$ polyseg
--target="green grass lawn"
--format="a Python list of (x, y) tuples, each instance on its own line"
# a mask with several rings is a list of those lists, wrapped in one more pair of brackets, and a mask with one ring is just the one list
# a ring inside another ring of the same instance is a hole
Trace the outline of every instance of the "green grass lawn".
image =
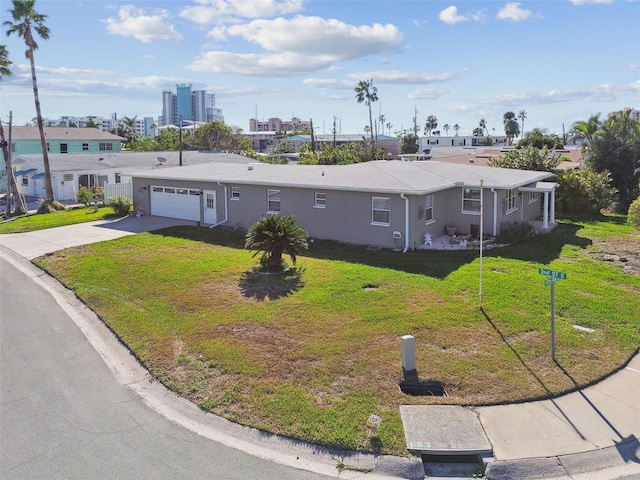
[[(486, 404), (543, 398), (592, 383), (620, 367), (640, 346), (640, 277), (624, 273), (619, 265), (601, 260), (597, 242), (622, 239), (640, 249), (640, 240), (618, 216), (563, 220), (554, 232), (513, 246), (483, 252), (483, 310), (479, 310), (479, 252), (463, 251), (410, 251), (404, 254), (317, 241), (298, 259), (297, 267), (280, 276), (255, 273), (256, 260), (243, 247), (243, 234), (232, 230), (178, 227), (70, 249), (38, 259), (36, 263), (69, 287), (105, 321), (160, 382), (209, 411), (259, 429), (333, 447), (405, 454), (406, 448), (398, 408), (402, 404)], [(408, 334), (415, 336), (419, 379), (441, 381), (448, 393), (447, 397), (409, 397), (398, 390), (401, 379), (400, 336)], [(551, 361), (549, 291), (538, 271), (539, 266), (568, 273), (555, 287), (557, 364)], [(368, 437), (364, 424), (372, 412), (383, 418), (378, 435)], [(591, 328), (592, 333), (576, 329), (574, 325)]]
[(61, 211), (44, 214), (30, 214), (12, 218), (6, 221), (0, 222), (0, 234), (13, 233), (21, 233), (75, 224), (112, 218), (116, 218), (111, 207), (100, 207), (96, 213), (93, 207), (77, 207)]

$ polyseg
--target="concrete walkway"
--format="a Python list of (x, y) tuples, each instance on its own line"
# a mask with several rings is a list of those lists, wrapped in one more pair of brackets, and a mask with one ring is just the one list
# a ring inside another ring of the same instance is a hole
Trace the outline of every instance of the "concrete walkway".
[[(544, 479), (575, 480), (640, 479), (640, 354), (636, 354), (620, 371), (591, 387), (551, 400), (507, 405), (472, 408), (441, 406), (401, 407), (408, 448), (418, 455), (432, 450), (454, 456), (457, 446), (464, 448), (457, 453), (475, 452), (484, 454), (490, 447), (493, 457), (488, 463), (486, 473), (491, 480)], [(153, 409), (207, 437), (252, 452), (258, 452), (261, 457), (324, 474), (334, 473), (342, 478), (359, 478), (359, 473), (352, 471), (339, 473), (335, 468), (335, 452), (303, 443), (262, 434), (204, 413), (196, 407), (168, 392), (160, 385), (146, 381), (147, 374), (92, 313), (48, 276), (46, 282), (87, 337), (94, 345), (125, 386), (134, 390)], [(192, 222), (159, 217), (143, 216), (87, 223), (28, 233), (0, 235), (0, 254), (36, 277), (37, 268), (25, 260), (73, 246), (114, 239), (122, 236), (178, 225), (196, 225)], [(347, 464), (359, 469), (372, 469), (366, 478), (425, 478), (420, 458), (401, 458), (353, 453), (342, 459)], [(454, 474), (441, 475), (451, 480)]]

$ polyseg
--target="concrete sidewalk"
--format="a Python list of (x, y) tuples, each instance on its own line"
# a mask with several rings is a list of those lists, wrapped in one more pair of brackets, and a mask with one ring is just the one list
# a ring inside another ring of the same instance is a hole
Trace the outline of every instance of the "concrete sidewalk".
[[(640, 354), (636, 354), (620, 371), (591, 387), (551, 400), (496, 406), (469, 408), (454, 406), (437, 406), (401, 407), (408, 448), (417, 454), (428, 452), (432, 448), (440, 453), (453, 455), (458, 446), (468, 452), (490, 453), (494, 459), (487, 464), (486, 474), (492, 480), (543, 479), (574, 480), (640, 479)], [(230, 423), (202, 411), (146, 379), (147, 375), (129, 353), (86, 307), (65, 297), (64, 288), (48, 277), (49, 288), (56, 292), (76, 323), (83, 319), (79, 326), (91, 342), (98, 338), (110, 344), (95, 346), (126, 387), (136, 391), (149, 406), (189, 428), (215, 440), (255, 452), (259, 450), (263, 458), (294, 465), (325, 474), (333, 469), (340, 478), (358, 478), (355, 472), (339, 473), (331, 459), (334, 453), (319, 447), (263, 434)], [(150, 231), (175, 225), (193, 225), (197, 223), (159, 217), (143, 216), (87, 223), (28, 233), (0, 235), (0, 255), (32, 272), (38, 269), (25, 260), (73, 246), (108, 240), (145, 231)], [(419, 457), (404, 458), (348, 453), (346, 458), (352, 466), (374, 470), (365, 478), (424, 478)], [(462, 478), (449, 473), (428, 478)]]

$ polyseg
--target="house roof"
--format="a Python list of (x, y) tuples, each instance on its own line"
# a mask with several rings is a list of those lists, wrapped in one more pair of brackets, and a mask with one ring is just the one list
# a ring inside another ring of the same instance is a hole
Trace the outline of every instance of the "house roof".
[(426, 194), (455, 187), (479, 187), (482, 179), (485, 188), (509, 189), (532, 184), (550, 177), (552, 173), (444, 163), (434, 161), (424, 162), (374, 161), (360, 164), (326, 166), (314, 165), (282, 165), (255, 163), (244, 165), (225, 163), (211, 163), (178, 168), (167, 168), (136, 172), (132, 177), (137, 178), (192, 181), (206, 181), (239, 184), (247, 184), (280, 187), (315, 188), (329, 190), (361, 191), (415, 194)]
[[(159, 168), (164, 169), (176, 166), (180, 169), (179, 152), (175, 151), (168, 152), (132, 152), (60, 154), (49, 154), (50, 169), (55, 172), (90, 171), (110, 170), (117, 169), (121, 171), (136, 170), (145, 170)], [(199, 164), (210, 162), (236, 162), (245, 164), (254, 161), (247, 157), (231, 153), (218, 153), (195, 151), (182, 151), (183, 166)], [(43, 170), (43, 160), (41, 154), (18, 155), (11, 163), (23, 170), (30, 166)], [(161, 162), (160, 158), (166, 160)]]
[[(62, 141), (67, 140), (92, 140), (115, 141), (124, 141), (127, 139), (107, 132), (103, 132), (95, 128), (79, 128), (57, 127), (44, 127), (46, 140), (58, 140)], [(18, 141), (35, 140), (40, 140), (40, 135), (38, 127), (12, 126), (12, 142)]]

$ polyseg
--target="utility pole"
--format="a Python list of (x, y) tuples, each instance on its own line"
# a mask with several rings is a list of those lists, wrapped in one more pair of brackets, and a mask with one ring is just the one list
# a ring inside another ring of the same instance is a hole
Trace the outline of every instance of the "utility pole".
[(337, 117), (333, 116), (333, 147), (335, 150), (336, 146), (336, 118)]
[(182, 124), (183, 118), (181, 114), (179, 117), (179, 166), (183, 166), (182, 153)]
[(417, 136), (418, 131), (417, 120), (417, 116), (418, 112), (417, 107), (414, 106), (414, 115), (413, 120), (414, 126), (413, 131), (414, 129), (414, 136), (418, 137)]

